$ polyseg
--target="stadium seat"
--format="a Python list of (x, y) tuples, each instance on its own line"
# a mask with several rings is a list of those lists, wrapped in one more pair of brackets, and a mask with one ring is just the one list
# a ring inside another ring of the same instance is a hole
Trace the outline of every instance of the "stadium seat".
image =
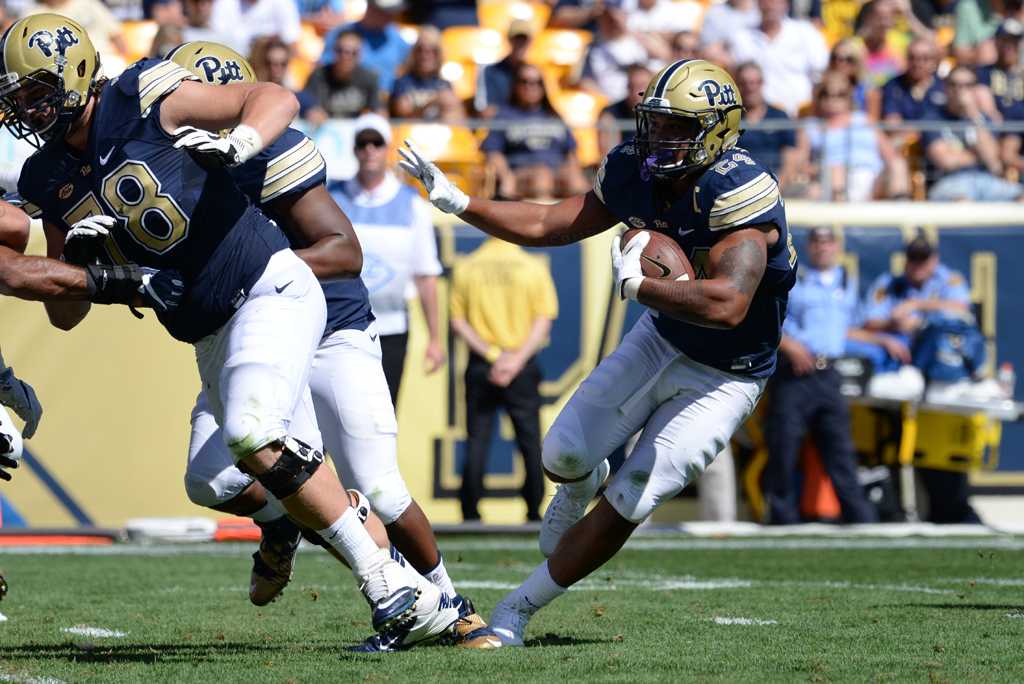
[(551, 13), (551, 7), (543, 2), (532, 2), (524, 0), (482, 0), (478, 3), (477, 10), (480, 26), (498, 31), (502, 35), (506, 35), (510, 24), (514, 20), (528, 20), (533, 27), (535, 35), (540, 33), (546, 26)]
[(129, 64), (149, 55), (155, 37), (159, 27), (155, 21), (147, 20), (124, 21), (121, 27), (122, 35), (125, 45), (124, 59)]
[(477, 78), (477, 67), (476, 63), (446, 60), (441, 69), (440, 76), (450, 83), (458, 99), (464, 101), (472, 98), (476, 92)]
[(322, 38), (317, 32), (313, 24), (306, 22), (302, 22), (299, 38), (296, 42), (295, 53), (289, 64), (288, 71), (290, 81), (297, 88), (303, 87), (310, 74), (315, 67), (324, 49), (324, 42)]
[(473, 194), (484, 181), (483, 156), (479, 149), (477, 138), (469, 128), (434, 123), (400, 124), (394, 128), (392, 158), (397, 161), (397, 146), (407, 139), (413, 142), (426, 159), (434, 162), (464, 191)]
[(552, 85), (561, 86), (578, 79), (582, 69), (587, 50), (594, 36), (588, 31), (566, 29), (548, 29), (534, 37), (527, 54), (527, 60), (540, 66), (545, 75), (550, 94)]
[(509, 48), (505, 37), (501, 32), (488, 28), (465, 26), (455, 26), (444, 29), (441, 35), (441, 44), (444, 57), (446, 61), (454, 61), (478, 64), (492, 64), (501, 60), (507, 53)]
[(554, 108), (572, 130), (577, 143), (577, 156), (581, 165), (585, 167), (596, 165), (601, 159), (596, 124), (602, 110), (609, 103), (605, 97), (586, 90), (576, 89), (563, 89), (561, 90), (549, 90), (549, 98)]

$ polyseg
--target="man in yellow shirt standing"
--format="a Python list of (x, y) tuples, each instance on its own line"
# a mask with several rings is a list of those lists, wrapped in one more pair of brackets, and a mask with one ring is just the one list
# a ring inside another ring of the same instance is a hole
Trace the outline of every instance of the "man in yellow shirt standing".
[(544, 488), (541, 466), (541, 440), (539, 415), (541, 370), (534, 357), (547, 341), (552, 322), (558, 314), (557, 294), (547, 264), (541, 257), (529, 254), (521, 247), (490, 237), (483, 245), (459, 262), (454, 268), (451, 301), (451, 327), (469, 346), (470, 354), (465, 377), (466, 390), (468, 447), (460, 496), (463, 518), (468, 521), (479, 520), (478, 503), (483, 494), (483, 479), (497, 408), (504, 407), (512, 422), (518, 447), (524, 458), (526, 475), (522, 495), (526, 503), (528, 520), (540, 521), (539, 509)]

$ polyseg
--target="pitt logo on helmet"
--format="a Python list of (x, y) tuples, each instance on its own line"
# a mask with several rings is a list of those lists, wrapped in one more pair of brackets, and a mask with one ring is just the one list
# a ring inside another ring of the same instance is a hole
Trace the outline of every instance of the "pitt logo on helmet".
[(727, 84), (723, 85), (717, 81), (708, 78), (699, 84), (699, 89), (703, 90), (710, 106), (723, 105), (733, 105), (737, 104), (736, 97), (736, 92), (732, 85)]
[(31, 35), (28, 41), (28, 47), (36, 47), (41, 50), (45, 57), (52, 57), (54, 45), (59, 55), (64, 55), (68, 47), (80, 43), (79, 39), (68, 26), (61, 26), (56, 32), (56, 37), (48, 30), (41, 30), (37, 31)]
[(239, 63), (234, 60), (221, 60), (215, 56), (208, 55), (201, 58), (195, 62), (195, 67), (202, 70), (205, 80), (211, 83), (216, 82), (221, 85), (236, 81), (241, 82), (245, 80), (242, 73), (242, 69)]

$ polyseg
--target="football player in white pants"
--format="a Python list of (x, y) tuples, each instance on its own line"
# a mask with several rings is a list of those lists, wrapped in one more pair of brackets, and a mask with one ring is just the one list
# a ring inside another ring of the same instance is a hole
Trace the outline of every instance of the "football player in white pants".
[[(560, 245), (597, 235), (620, 222), (645, 229), (622, 246), (617, 235), (612, 238), (612, 265), (617, 293), (649, 307), (616, 349), (586, 378), (563, 409), (544, 439), (542, 459), (547, 475), (561, 484), (544, 517), (539, 547), (547, 558), (520, 587), (498, 602), (488, 628), (469, 635), (466, 645), (485, 648), (522, 644), (530, 617), (611, 558), (654, 509), (699, 477), (754, 408), (774, 367), (788, 292), (795, 279), (796, 258), (789, 237), (777, 183), (771, 173), (735, 145), (740, 133), (741, 104), (734, 81), (723, 69), (703, 60), (682, 60), (665, 67), (651, 81), (637, 110), (638, 137), (613, 149), (600, 166), (593, 191), (552, 205), (489, 201), (467, 197), (413, 149), (403, 150), (402, 166), (425, 185), (432, 203), (497, 237), (525, 245)], [(659, 279), (642, 276), (641, 255), (653, 230), (674, 238), (695, 266), (696, 280)], [(606, 457), (642, 428), (638, 442), (593, 509), (585, 515), (587, 506), (610, 472)]]
[[(374, 629), (382, 632), (407, 622), (443, 618), (440, 591), (421, 593), (409, 580), (406, 572), (372, 541), (335, 475), (322, 467), (323, 455), (289, 436), (291, 417), (307, 392), (310, 368), (327, 320), (324, 294), (310, 267), (296, 255), (274, 225), (251, 205), (223, 169), (248, 161), (285, 131), (299, 108), (293, 94), (273, 84), (205, 85), (173, 62), (142, 59), (111, 81), (99, 77), (98, 56), (86, 31), (73, 20), (57, 14), (39, 14), (19, 20), (3, 35), (1, 100), (4, 126), (14, 135), (41, 147), (22, 167), (18, 193), (41, 211), (51, 256), (64, 252), (64, 234), (78, 226), (110, 230), (104, 247), (144, 266), (178, 267), (186, 274), (187, 288), (179, 308), (159, 320), (178, 339), (194, 344), (200, 377), (214, 415), (237, 464), (273, 492), (293, 519), (314, 530), (346, 560), (373, 610)], [(87, 304), (47, 305), (53, 324), (71, 329), (89, 313)], [(227, 135), (181, 150), (173, 144), (199, 130), (219, 130), (233, 126)], [(68, 212), (66, 201), (87, 203), (88, 212)], [(163, 232), (154, 231), (153, 215), (162, 217)], [(112, 277), (126, 269), (112, 268)]]
[[(23, 446), (22, 439), (29, 439), (34, 435), (42, 415), (42, 408), (32, 387), (17, 377), (12, 368), (8, 367), (0, 354), (0, 480), (11, 480), (11, 474), (4, 469), (16, 469), (21, 458)], [(19, 433), (4, 407), (10, 408), (25, 422), (24, 429)]]

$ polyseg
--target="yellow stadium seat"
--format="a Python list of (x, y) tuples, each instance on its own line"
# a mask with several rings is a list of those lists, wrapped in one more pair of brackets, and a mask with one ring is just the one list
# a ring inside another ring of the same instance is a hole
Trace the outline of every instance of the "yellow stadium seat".
[(548, 64), (566, 67), (571, 67), (581, 63), (593, 38), (592, 34), (588, 31), (569, 29), (547, 29), (534, 37), (527, 54), (528, 61), (538, 64)]
[(585, 167), (595, 165), (600, 162), (602, 156), (600, 150), (597, 131), (595, 127), (602, 110), (609, 103), (605, 97), (588, 91), (577, 89), (567, 89), (549, 92), (549, 99), (557, 112), (572, 130), (577, 143), (577, 156), (581, 165)]
[(477, 71), (477, 64), (469, 62), (447, 61), (442, 66), (440, 75), (451, 84), (454, 91), (459, 100), (467, 100), (473, 97), (476, 91)]
[(483, 155), (479, 149), (477, 139), (472, 131), (466, 127), (432, 123), (422, 124), (400, 124), (395, 127), (393, 137), (392, 159), (397, 161), (397, 146), (407, 138), (414, 143), (426, 159), (435, 162), (464, 191), (474, 194), (484, 181)]
[(478, 2), (477, 11), (480, 26), (493, 29), (506, 36), (510, 23), (514, 20), (522, 20), (530, 22), (534, 30), (535, 35), (540, 33), (546, 26), (551, 13), (551, 6), (542, 2), (519, 0), (482, 0)]
[(288, 74), (289, 80), (296, 88), (302, 88), (321, 57), (324, 47), (324, 41), (312, 23), (302, 22), (300, 34), (295, 47), (295, 52), (288, 65)]
[(485, 28), (465, 26), (454, 26), (443, 30), (441, 37), (441, 44), (443, 56), (446, 61), (467, 62), (477, 64), (492, 64), (501, 60), (507, 53), (509, 48), (505, 36), (500, 32), (490, 28)]
[(126, 21), (122, 23), (121, 32), (126, 48), (124, 56), (127, 63), (131, 64), (140, 59), (149, 55), (155, 37), (159, 27), (155, 21), (146, 20)]

